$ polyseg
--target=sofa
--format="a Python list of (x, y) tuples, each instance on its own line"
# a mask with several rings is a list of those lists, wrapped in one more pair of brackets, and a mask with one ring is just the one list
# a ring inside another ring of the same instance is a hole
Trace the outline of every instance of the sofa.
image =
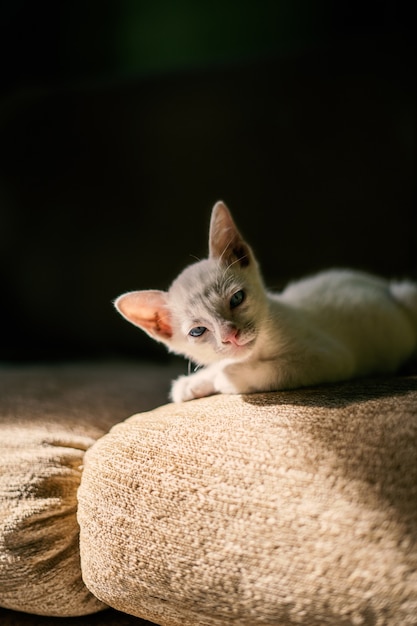
[(126, 360), (2, 366), (0, 373), (0, 623), (4, 626), (129, 626), (151, 624), (163, 626), (206, 626), (377, 625), (402, 626), (417, 623), (417, 372), (284, 392), (242, 395), (220, 395), (178, 404), (166, 403), (170, 380), (179, 370), (178, 362), (163, 364)]
[(210, 208), (222, 197), (259, 258), (267, 286), (278, 289), (289, 280), (329, 267), (354, 267), (387, 276), (417, 278), (415, 34), (411, 17), (402, 7), (392, 11), (383, 3), (300, 7), (294, 2), (209, 4), (182, 2), (171, 15), (166, 2), (55, 3), (53, 8), (24, 0), (2, 14), (4, 58), (0, 104), (0, 328), (0, 626), (259, 626), (399, 626), (417, 624), (416, 475), (417, 370), (396, 375), (288, 392), (240, 396), (217, 396), (179, 405), (167, 403), (170, 380), (188, 368), (116, 315), (111, 301), (126, 290), (166, 287), (185, 265), (205, 255)]

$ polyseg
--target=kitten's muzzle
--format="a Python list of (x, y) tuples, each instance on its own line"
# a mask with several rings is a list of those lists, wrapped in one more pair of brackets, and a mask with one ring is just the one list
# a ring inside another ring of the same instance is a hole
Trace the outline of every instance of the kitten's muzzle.
[(239, 330), (234, 327), (230, 327), (222, 333), (222, 344), (231, 344), (237, 347), (245, 346), (247, 344), (252, 341), (253, 337), (246, 337), (242, 336)]

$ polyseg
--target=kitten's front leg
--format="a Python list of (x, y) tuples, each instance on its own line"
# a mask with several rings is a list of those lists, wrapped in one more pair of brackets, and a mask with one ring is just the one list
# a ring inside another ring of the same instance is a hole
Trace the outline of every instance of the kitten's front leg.
[(236, 393), (237, 391), (234, 385), (225, 379), (222, 369), (221, 370), (218, 364), (206, 367), (188, 376), (181, 376), (172, 383), (170, 397), (173, 402), (181, 402), (204, 397), (220, 393)]

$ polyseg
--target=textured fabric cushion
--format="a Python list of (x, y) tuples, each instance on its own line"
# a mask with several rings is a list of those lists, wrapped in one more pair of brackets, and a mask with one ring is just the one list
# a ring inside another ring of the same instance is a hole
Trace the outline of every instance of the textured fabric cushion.
[(170, 375), (164, 367), (116, 364), (54, 366), (0, 367), (0, 606), (41, 615), (66, 616), (87, 614), (102, 609), (104, 605), (88, 591), (82, 581), (79, 559), (79, 536), (76, 516), (77, 494), (85, 451), (115, 423), (142, 407), (146, 409), (161, 403), (166, 396)]
[(97, 597), (115, 608), (166, 626), (216, 626), (235, 623), (241, 626), (297, 624), (312, 626), (380, 625), (403, 626), (417, 623), (417, 377), (405, 377), (364, 381), (298, 391), (244, 396), (217, 396), (176, 405), (172, 404), (135, 416), (117, 425), (87, 451), (79, 495), (78, 513), (81, 530), (81, 558), (84, 581)]

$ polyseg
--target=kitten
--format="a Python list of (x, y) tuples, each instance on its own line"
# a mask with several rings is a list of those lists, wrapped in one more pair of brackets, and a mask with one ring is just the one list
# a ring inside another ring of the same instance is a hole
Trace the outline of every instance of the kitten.
[(171, 352), (184, 355), (203, 368), (188, 376), (182, 376), (172, 384), (171, 398), (175, 403), (218, 393), (245, 393), (294, 388), (373, 374), (394, 372), (417, 352), (417, 284), (410, 282), (389, 282), (375, 276), (353, 270), (329, 270), (291, 284), (280, 294), (272, 294), (265, 289), (255, 256), (239, 232), (226, 206), (219, 201), (212, 210), (209, 238), (209, 258), (190, 265), (176, 278), (167, 292), (154, 290), (128, 292), (115, 300), (116, 309), (128, 320), (168, 347)]

